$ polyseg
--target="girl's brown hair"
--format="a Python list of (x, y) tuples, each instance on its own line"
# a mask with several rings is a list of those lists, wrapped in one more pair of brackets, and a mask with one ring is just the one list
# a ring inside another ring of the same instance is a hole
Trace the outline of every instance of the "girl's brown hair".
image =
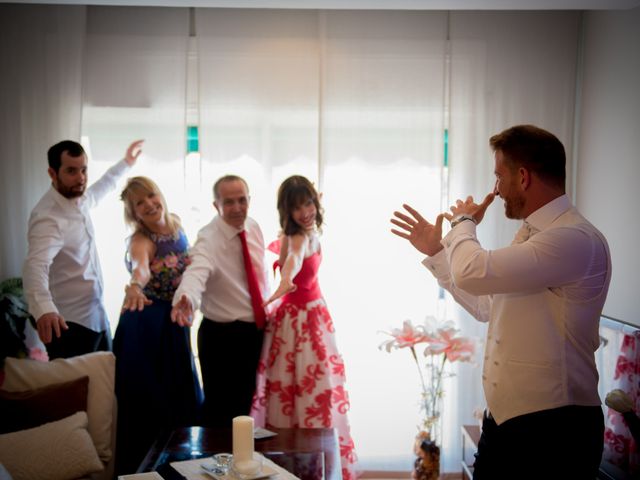
[(277, 206), (279, 214), (280, 225), (285, 235), (290, 236), (302, 232), (302, 227), (295, 222), (292, 217), (293, 210), (310, 199), (313, 201), (317, 211), (316, 218), (316, 226), (320, 230), (323, 223), (323, 210), (319, 201), (319, 195), (311, 182), (305, 177), (299, 175), (295, 175), (286, 179), (280, 186), (278, 192)]

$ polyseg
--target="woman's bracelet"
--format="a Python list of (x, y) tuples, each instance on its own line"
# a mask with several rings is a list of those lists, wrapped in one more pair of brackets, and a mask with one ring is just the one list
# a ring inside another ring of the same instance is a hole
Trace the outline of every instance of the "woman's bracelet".
[(140, 291), (143, 291), (144, 287), (139, 281), (135, 280), (131, 280), (129, 284), (129, 286), (135, 286), (139, 287)]

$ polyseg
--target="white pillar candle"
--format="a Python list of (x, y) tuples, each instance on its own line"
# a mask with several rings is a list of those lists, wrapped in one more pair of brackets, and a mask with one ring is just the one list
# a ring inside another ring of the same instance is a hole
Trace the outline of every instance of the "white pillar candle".
[(254, 421), (252, 417), (248, 416), (240, 416), (233, 418), (232, 422), (233, 428), (232, 438), (233, 450), (233, 459), (235, 463), (253, 460), (254, 444)]

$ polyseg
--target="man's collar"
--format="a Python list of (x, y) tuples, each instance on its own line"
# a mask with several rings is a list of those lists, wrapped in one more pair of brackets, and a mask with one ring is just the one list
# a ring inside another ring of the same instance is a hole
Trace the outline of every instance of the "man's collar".
[(250, 231), (246, 228), (248, 223), (245, 221), (245, 227), (240, 229), (232, 226), (225, 222), (221, 216), (217, 215), (215, 220), (218, 224), (220, 229), (224, 236), (226, 240), (230, 240), (234, 237), (238, 235), (242, 230)]
[(546, 228), (557, 218), (563, 213), (573, 206), (572, 205), (567, 195), (564, 194), (549, 202), (532, 213), (524, 220), (541, 232)]

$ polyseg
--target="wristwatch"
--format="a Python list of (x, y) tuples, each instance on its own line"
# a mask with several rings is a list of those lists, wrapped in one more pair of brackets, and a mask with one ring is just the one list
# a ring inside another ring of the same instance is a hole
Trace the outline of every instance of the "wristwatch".
[(453, 217), (450, 223), (451, 228), (453, 228), (462, 222), (468, 220), (470, 220), (475, 223), (475, 221), (472, 215), (467, 213), (462, 213), (464, 214), (459, 214)]

